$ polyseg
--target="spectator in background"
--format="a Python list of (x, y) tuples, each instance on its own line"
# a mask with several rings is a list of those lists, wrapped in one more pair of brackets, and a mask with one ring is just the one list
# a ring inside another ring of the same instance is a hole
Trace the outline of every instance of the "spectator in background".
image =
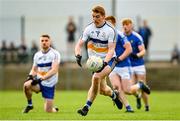
[(68, 22), (67, 27), (66, 25), (67, 39), (67, 49), (68, 55), (70, 55), (74, 52), (73, 51), (75, 40), (75, 38), (76, 26), (73, 20), (73, 18), (74, 17), (70, 16)]
[(3, 40), (2, 42), (1, 53), (2, 59), (2, 63), (6, 63), (7, 61), (7, 55), (8, 49), (6, 44), (6, 40)]
[(36, 43), (35, 42), (35, 41), (32, 42), (31, 51), (31, 56), (33, 57), (36, 52), (38, 51), (38, 47)]
[(23, 41), (22, 44), (19, 46), (18, 51), (18, 57), (19, 63), (27, 63), (28, 59), (27, 47)]
[(17, 60), (17, 49), (14, 44), (15, 43), (11, 42), (9, 48), (8, 49), (9, 51), (10, 63), (15, 63)]
[(148, 61), (148, 54), (149, 56), (148, 52), (149, 48), (149, 44), (150, 38), (152, 34), (152, 32), (150, 28), (147, 23), (147, 20), (143, 20), (143, 25), (139, 28), (138, 32), (142, 37), (144, 41), (144, 45), (146, 50), (146, 54), (145, 61)]
[(177, 44), (175, 44), (173, 50), (171, 54), (171, 61), (173, 65), (177, 65), (180, 59), (180, 52), (178, 48)]

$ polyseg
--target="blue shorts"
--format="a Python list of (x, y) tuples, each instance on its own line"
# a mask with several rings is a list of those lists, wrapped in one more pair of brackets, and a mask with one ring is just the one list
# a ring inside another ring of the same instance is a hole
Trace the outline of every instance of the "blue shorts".
[(113, 57), (108, 63), (108, 65), (111, 67), (112, 71), (115, 67), (117, 63), (115, 60), (115, 57)]
[[(110, 66), (112, 72), (112, 70), (116, 67), (114, 66), (118, 63), (115, 61), (115, 57), (114, 57), (109, 61), (107, 66)], [(102, 70), (100, 68), (101, 71), (93, 72), (92, 74), (101, 72)], [(103, 69), (104, 69), (104, 68), (103, 67)]]
[(43, 97), (47, 99), (53, 99), (54, 98), (55, 86), (51, 87), (48, 87), (44, 86), (40, 83), (39, 82), (41, 93), (42, 91), (42, 97)]

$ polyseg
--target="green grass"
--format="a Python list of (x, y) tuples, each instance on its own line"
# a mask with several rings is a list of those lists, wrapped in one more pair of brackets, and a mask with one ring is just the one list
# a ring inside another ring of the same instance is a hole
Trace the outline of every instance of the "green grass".
[(33, 103), (35, 108), (29, 113), (27, 114), (22, 114), (22, 110), (26, 105), (26, 100), (22, 91), (1, 91), (0, 94), (0, 120), (5, 120), (3, 119), (10, 120), (14, 119), (19, 120), (127, 120), (158, 120), (180, 120), (180, 92), (162, 92), (154, 91), (150, 96), (150, 112), (145, 112), (143, 107), (139, 110), (136, 109), (135, 102), (135, 98), (132, 96), (128, 96), (128, 98), (131, 104), (135, 111), (135, 113), (125, 113), (125, 109), (119, 110), (115, 107), (112, 104), (111, 98), (107, 97), (98, 95), (98, 96), (93, 105), (89, 113), (85, 118), (81, 116), (76, 113), (77, 109), (81, 107), (86, 101), (87, 92), (85, 91), (58, 91), (56, 92), (55, 103), (59, 108), (61, 110), (57, 113), (51, 113), (49, 114), (44, 112), (43, 107), (43, 101), (44, 101), (40, 94), (33, 94)]

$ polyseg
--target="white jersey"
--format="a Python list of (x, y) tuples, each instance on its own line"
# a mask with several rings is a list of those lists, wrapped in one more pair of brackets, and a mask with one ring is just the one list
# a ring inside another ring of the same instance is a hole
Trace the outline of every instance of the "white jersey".
[(84, 41), (88, 41), (88, 46), (87, 44), (88, 49), (88, 53), (89, 57), (93, 55), (94, 56), (98, 56), (102, 58), (103, 59), (105, 58), (108, 51), (108, 43), (111, 42), (115, 42), (116, 36), (115, 30), (111, 25), (106, 22), (105, 22), (103, 26), (99, 27), (96, 27), (94, 23), (89, 24), (85, 29), (81, 38)]
[[(52, 63), (56, 60), (56, 62), (57, 60), (59, 64), (60, 62), (60, 53), (54, 49), (52, 48), (50, 48), (48, 52), (44, 53), (41, 51), (39, 51), (35, 54), (34, 59), (33, 66), (37, 66), (38, 67), (37, 78), (39, 78), (39, 76), (42, 76), (46, 74), (51, 68)], [(51, 87), (55, 85), (58, 81), (58, 73), (56, 73), (56, 74), (52, 76), (48, 79), (46, 80), (44, 80), (40, 83), (44, 86)]]

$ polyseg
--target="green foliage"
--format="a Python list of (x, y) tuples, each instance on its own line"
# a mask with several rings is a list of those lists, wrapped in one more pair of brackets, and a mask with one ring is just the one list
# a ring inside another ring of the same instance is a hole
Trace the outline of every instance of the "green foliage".
[(0, 94), (0, 120), (36, 120), (92, 120), (144, 120), (149, 119), (153, 120), (157, 119), (162, 120), (179, 119), (180, 121), (180, 104), (179, 102), (180, 98), (179, 94), (180, 92), (153, 92), (150, 96), (150, 112), (145, 112), (143, 107), (139, 110), (136, 109), (135, 99), (134, 96), (128, 96), (130, 103), (134, 109), (136, 113), (125, 113), (125, 108), (121, 109), (123, 110), (119, 110), (114, 106), (113, 105), (111, 99), (108, 97), (98, 95), (97, 98), (93, 104), (92, 108), (90, 110), (89, 114), (85, 117), (80, 116), (75, 112), (82, 106), (83, 106), (86, 101), (87, 92), (85, 91), (57, 91), (56, 94), (55, 101), (55, 105), (59, 107), (60, 111), (57, 113), (51, 113), (49, 114), (44, 112), (43, 107), (43, 101), (44, 101), (40, 94), (33, 94), (33, 99), (34, 109), (30, 112), (27, 114), (23, 114), (22, 111), (23, 109), (26, 105), (26, 100), (24, 95), (23, 92), (17, 91), (1, 91)]

